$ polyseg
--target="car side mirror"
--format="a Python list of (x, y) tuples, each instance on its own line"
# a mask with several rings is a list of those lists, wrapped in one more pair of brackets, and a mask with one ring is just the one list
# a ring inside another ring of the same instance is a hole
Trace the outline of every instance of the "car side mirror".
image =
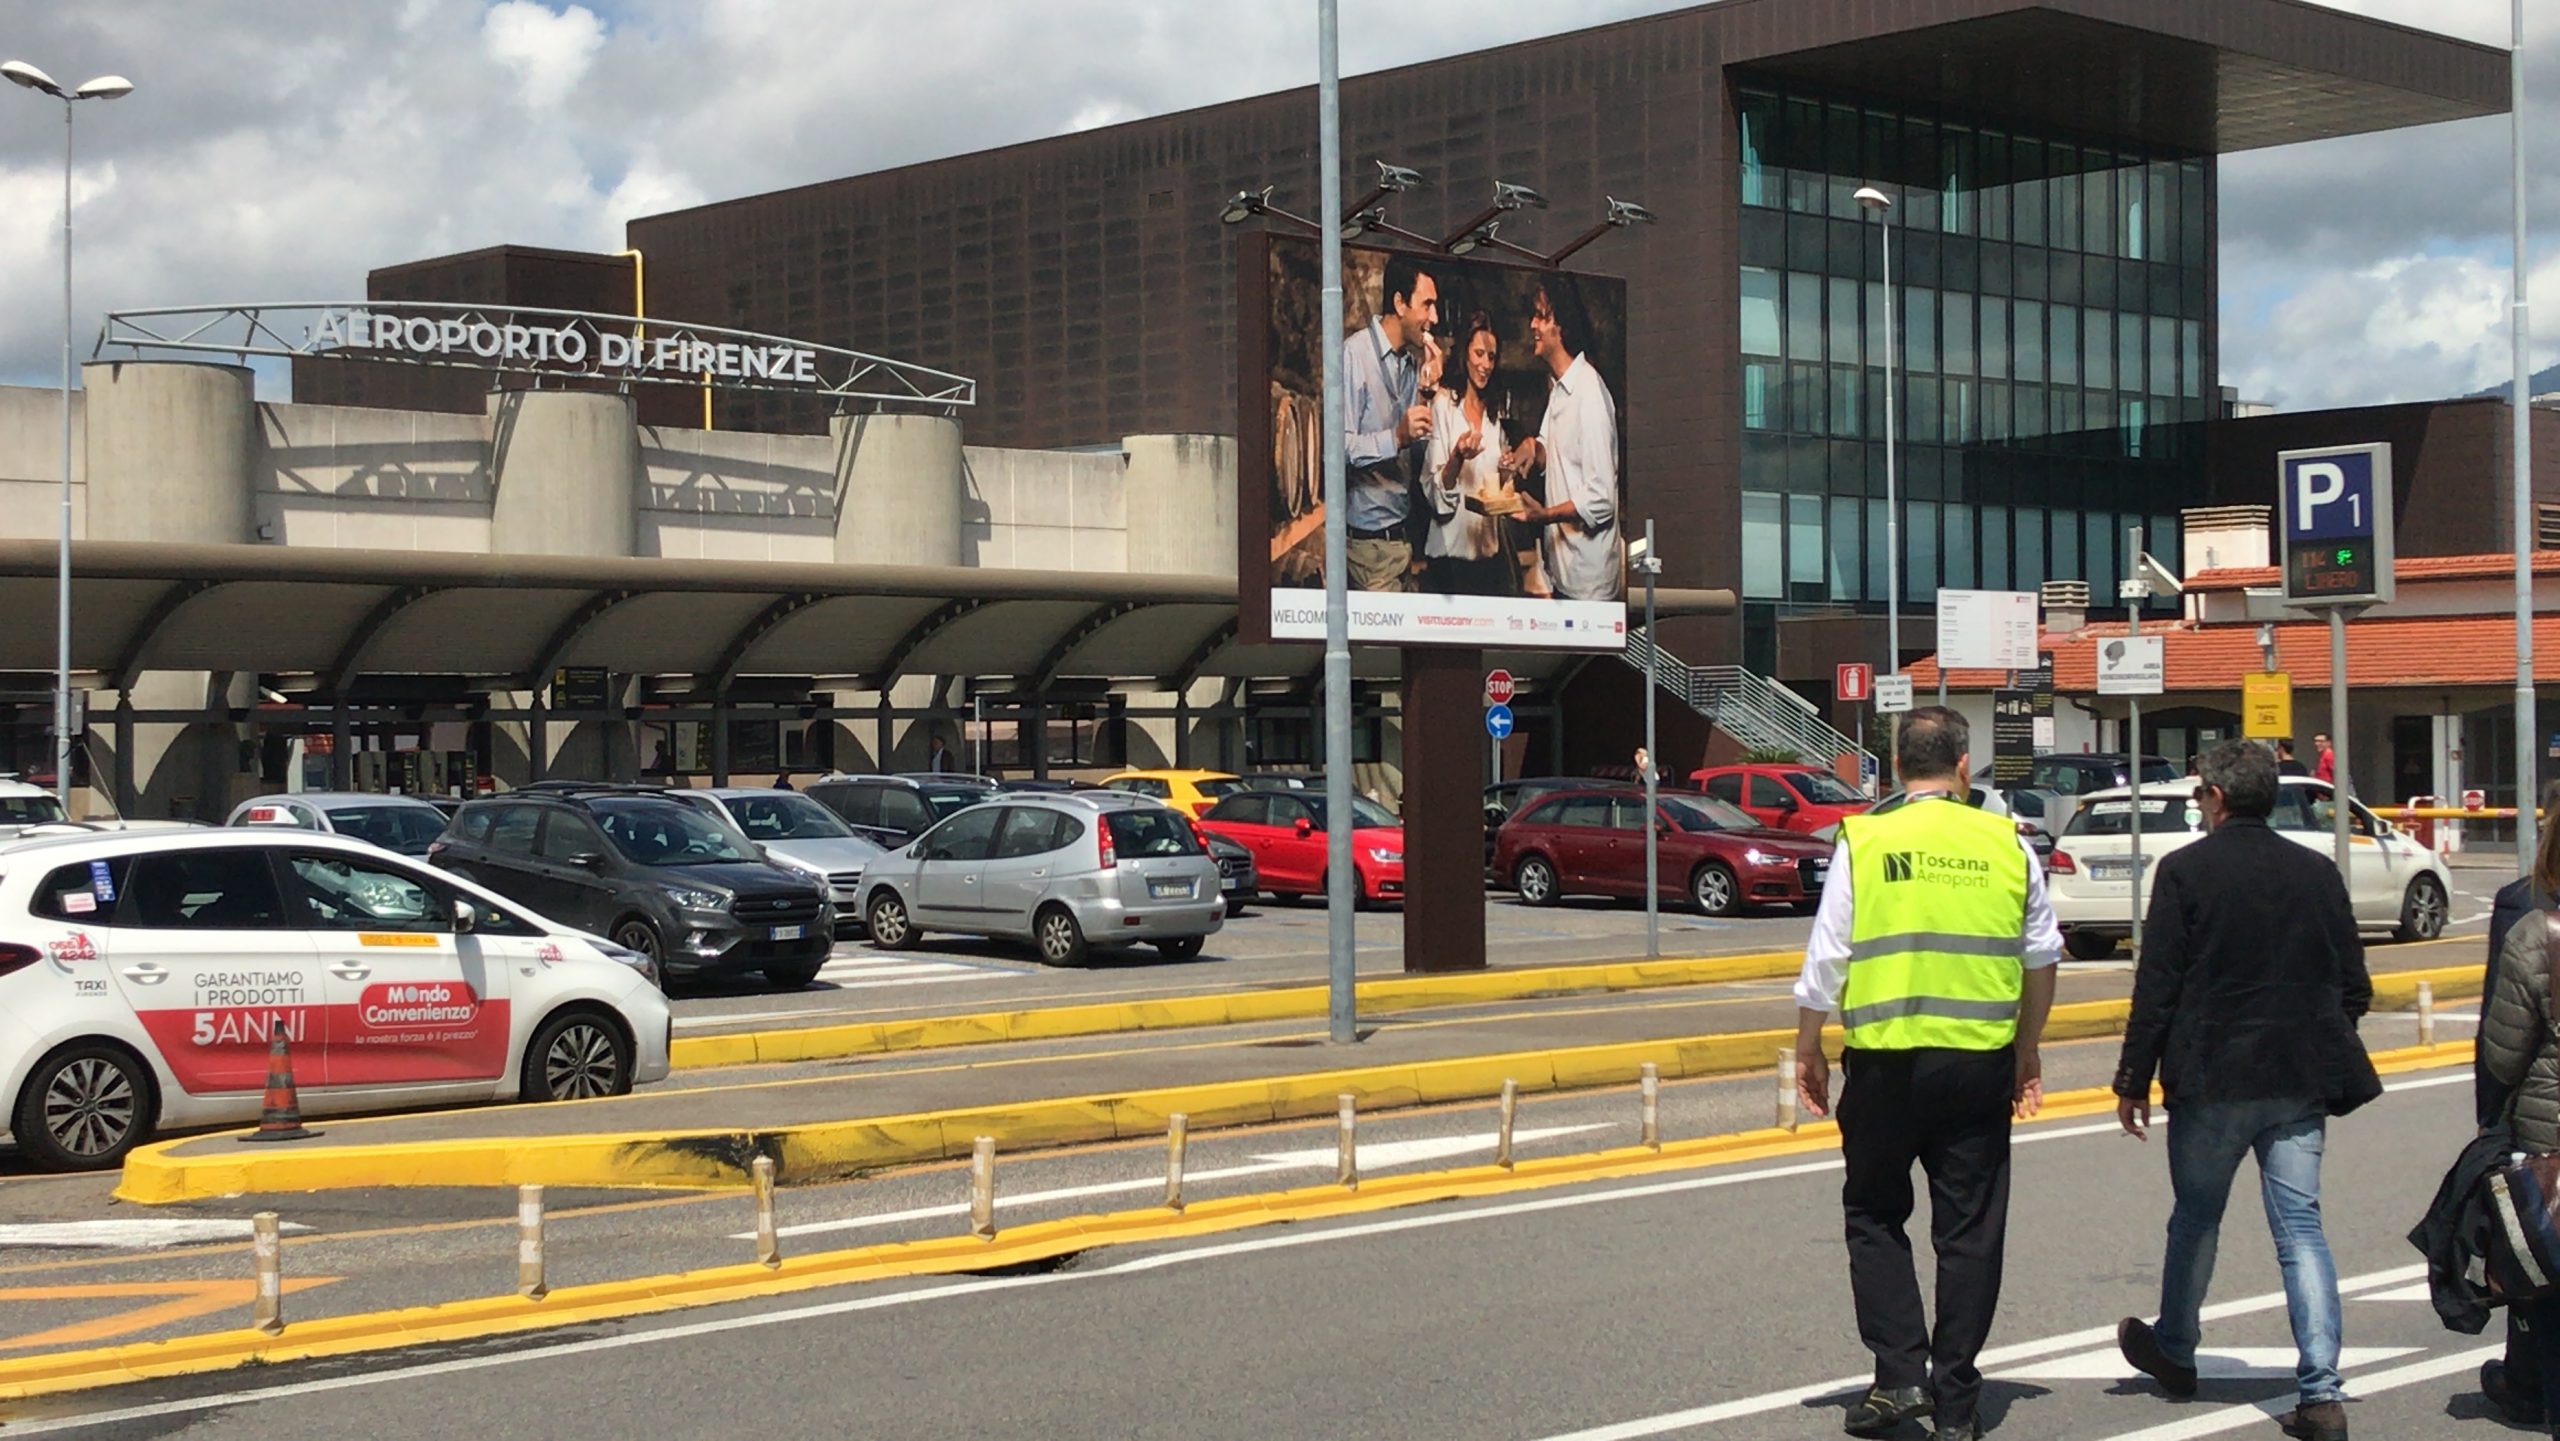
[(479, 918), (475, 907), (466, 900), (458, 900), (453, 904), (452, 915), (453, 932), (458, 935), (468, 935), (476, 931)]
[(602, 853), (589, 851), (578, 853), (570, 857), (570, 864), (585, 869), (594, 870), (602, 868), (605, 859)]
[(1791, 795), (1784, 795), (1779, 798), (1776, 808), (1782, 812), (1793, 812), (1799, 809), (1799, 802)]
[(1294, 821), (1293, 828), (1295, 834), (1302, 837), (1312, 834), (1315, 829), (1311, 819), (1301, 815)]

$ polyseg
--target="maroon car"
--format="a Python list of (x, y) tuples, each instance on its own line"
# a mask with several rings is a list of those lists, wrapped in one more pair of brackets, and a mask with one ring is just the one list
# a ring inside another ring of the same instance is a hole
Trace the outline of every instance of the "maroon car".
[[(1685, 898), (1707, 916), (1729, 915), (1745, 905), (1790, 905), (1808, 909), (1818, 900), (1832, 852), (1831, 844), (1791, 832), (1762, 827), (1738, 807), (1704, 796), (1663, 794), (1658, 797), (1657, 875), (1664, 898)], [(1518, 812), (1496, 832), (1495, 874), (1508, 877), (1524, 902), (1545, 906), (1568, 894), (1642, 897), (1644, 885), (1643, 791), (1629, 789), (1560, 792)]]

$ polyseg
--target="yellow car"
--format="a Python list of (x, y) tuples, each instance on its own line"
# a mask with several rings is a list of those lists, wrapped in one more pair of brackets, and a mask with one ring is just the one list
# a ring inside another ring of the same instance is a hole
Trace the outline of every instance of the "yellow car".
[(1206, 812), (1219, 798), (1242, 788), (1241, 779), (1230, 773), (1191, 769), (1129, 770), (1109, 776), (1099, 783), (1102, 787), (1158, 799), (1196, 818)]

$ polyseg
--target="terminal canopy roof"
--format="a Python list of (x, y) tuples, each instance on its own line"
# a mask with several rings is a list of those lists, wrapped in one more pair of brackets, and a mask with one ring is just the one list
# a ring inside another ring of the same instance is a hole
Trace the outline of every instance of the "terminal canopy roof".
[(2297, 0), (1742, 0), (1725, 54), (1727, 64), (1827, 92), (1874, 97), (2049, 129), (2058, 134), (2114, 138), (2203, 154), (2216, 154), (2503, 113), (2509, 100), (2509, 52)]
[[(1035, 690), (1069, 679), (1183, 686), (1205, 677), (1307, 677), (1321, 670), (1318, 646), (1236, 644), (1237, 585), (1218, 577), (984, 569), (375, 551), (147, 542), (81, 542), (74, 547), (73, 666), (123, 690), (149, 670), (310, 674), (320, 695), (355, 694), (364, 676), (473, 676), (494, 689), (531, 690), (564, 664), (654, 676), (689, 675), (706, 698), (749, 676), (812, 677), (840, 689), (880, 690), (904, 676), (1004, 676)], [(0, 611), (30, 621), (52, 615), (57, 553), (52, 542), (0, 540)], [(0, 627), (0, 670), (47, 671), (55, 660), (51, 625)], [(1730, 592), (1663, 591), (1658, 609), (1667, 616), (1731, 612)], [(1519, 653), (1494, 658), (1523, 676), (1555, 675), (1583, 654)], [(1394, 676), (1393, 652), (1356, 653), (1363, 675)]]

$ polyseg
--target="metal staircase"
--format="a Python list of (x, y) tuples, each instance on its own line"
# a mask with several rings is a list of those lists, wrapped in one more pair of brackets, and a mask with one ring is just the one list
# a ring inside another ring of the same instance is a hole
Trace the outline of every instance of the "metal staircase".
[[(1659, 652), (1659, 685), (1748, 749), (1781, 749), (1793, 752), (1802, 763), (1829, 771), (1840, 757), (1857, 753), (1858, 743), (1826, 722), (1815, 705), (1785, 686), (1740, 666), (1692, 666), (1666, 651)], [(1656, 648), (1643, 629), (1630, 627), (1621, 659), (1641, 673), (1651, 664)]]

